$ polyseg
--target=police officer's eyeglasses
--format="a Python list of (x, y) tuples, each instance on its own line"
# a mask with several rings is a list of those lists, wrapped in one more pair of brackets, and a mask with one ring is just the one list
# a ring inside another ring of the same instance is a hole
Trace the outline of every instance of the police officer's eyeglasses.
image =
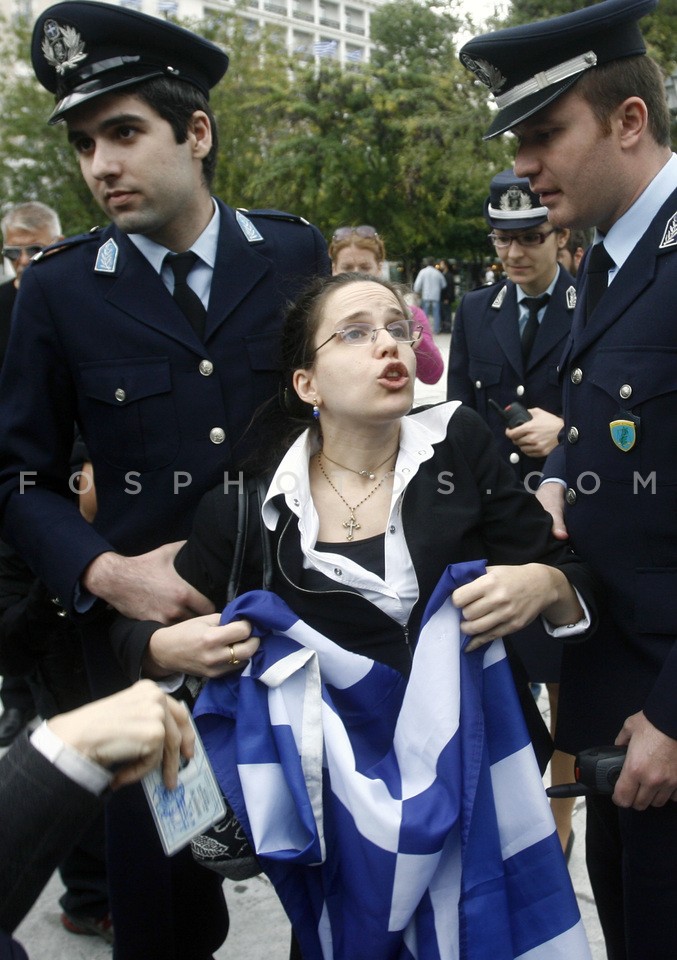
[(422, 325), (414, 326), (413, 321), (404, 319), (393, 321), (381, 328), (365, 322), (356, 322), (348, 324), (344, 327), (337, 330), (314, 350), (311, 357), (321, 348), (335, 338), (339, 338), (344, 344), (356, 346), (364, 346), (375, 341), (378, 333), (382, 330), (386, 330), (391, 337), (397, 342), (412, 344), (421, 338)]
[(7, 246), (3, 247), (1, 252), (3, 257), (11, 261), (17, 261), (23, 253), (30, 259), (42, 250), (44, 249), (44, 245), (34, 244), (33, 245), (21, 246)]
[(548, 237), (557, 231), (553, 230), (546, 232), (533, 231), (501, 236), (491, 233), (487, 236), (490, 242), (496, 249), (508, 249), (513, 242), (515, 242), (524, 247), (534, 247), (543, 244)]
[(336, 229), (332, 237), (333, 241), (338, 241), (350, 238), (354, 234), (362, 238), (374, 238), (379, 236), (374, 226), (364, 225), (354, 227), (348, 226), (340, 227)]

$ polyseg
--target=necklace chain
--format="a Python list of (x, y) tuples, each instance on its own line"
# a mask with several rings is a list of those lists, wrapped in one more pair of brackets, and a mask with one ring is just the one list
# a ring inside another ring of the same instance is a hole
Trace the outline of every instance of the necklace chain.
[(323, 451), (322, 452), (324, 459), (335, 465), (364, 478), (373, 481), (376, 479), (376, 471), (390, 460), (397, 452), (398, 448), (396, 449), (372, 469), (355, 470), (336, 461), (331, 458)]
[[(341, 524), (348, 532), (346, 538), (349, 542), (354, 539), (354, 531), (361, 529), (361, 525), (357, 521), (355, 517), (355, 511), (361, 506), (377, 492), (390, 474), (390, 472), (386, 472), (381, 479), (370, 491), (364, 498), (352, 507), (334, 484), (325, 470), (322, 463), (323, 453), (319, 451), (316, 457), (319, 469), (329, 485), (349, 510), (350, 514), (348, 519)], [(329, 458), (324, 455), (324, 458), (333, 463)], [(395, 454), (393, 453), (386, 459), (389, 459)], [(350, 471), (359, 474), (358, 471)]]

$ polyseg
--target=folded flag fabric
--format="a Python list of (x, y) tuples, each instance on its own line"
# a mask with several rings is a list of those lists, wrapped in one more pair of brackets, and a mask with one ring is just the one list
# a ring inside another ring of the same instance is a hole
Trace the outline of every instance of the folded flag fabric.
[(232, 675), (208, 682), (196, 705), (197, 724), (224, 793), (244, 827), (291, 920), (305, 960), (590, 960), (589, 948), (501, 640), (465, 655), (458, 613), (449, 600), (453, 590), (484, 572), (484, 561), (448, 566), (427, 606), (408, 681), (387, 666), (346, 651), (302, 622), (277, 595), (258, 590), (241, 596), (225, 609), (221, 622), (247, 618), (263, 643), (239, 678)]

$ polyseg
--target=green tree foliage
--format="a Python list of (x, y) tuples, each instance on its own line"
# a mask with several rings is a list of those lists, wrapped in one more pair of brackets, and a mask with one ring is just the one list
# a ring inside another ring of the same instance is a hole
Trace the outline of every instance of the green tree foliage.
[(30, 62), (30, 27), (25, 25), (11, 26), (5, 23), (0, 35), (0, 57), (3, 67), (0, 77), (0, 182), (4, 207), (27, 200), (40, 200), (54, 207), (59, 213), (64, 231), (68, 234), (82, 232), (101, 221), (101, 214), (82, 179), (72, 149), (67, 142), (63, 125), (49, 126), (46, 121), (54, 106), (54, 99), (35, 81)]

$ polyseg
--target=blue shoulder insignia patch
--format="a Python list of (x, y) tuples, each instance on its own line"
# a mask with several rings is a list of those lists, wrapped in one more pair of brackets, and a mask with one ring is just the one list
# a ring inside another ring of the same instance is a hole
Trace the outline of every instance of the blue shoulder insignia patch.
[(236, 219), (246, 239), (251, 243), (260, 242), (264, 240), (264, 238), (248, 217), (239, 209), (236, 212)]
[(100, 273), (111, 274), (115, 273), (119, 251), (118, 246), (111, 237), (98, 249), (94, 270), (95, 272)]
[(495, 298), (491, 304), (491, 307), (495, 309), (500, 309), (504, 301), (507, 294), (507, 286), (504, 285), (501, 289), (497, 294)]

